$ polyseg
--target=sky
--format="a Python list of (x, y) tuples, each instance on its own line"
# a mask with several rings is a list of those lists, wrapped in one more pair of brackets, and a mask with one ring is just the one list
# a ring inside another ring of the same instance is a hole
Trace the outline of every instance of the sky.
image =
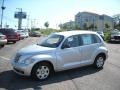
[[(29, 27), (33, 26), (41, 28), (44, 28), (44, 24), (47, 20), (49, 23), (49, 27), (52, 28), (58, 28), (58, 25), (62, 23), (69, 22), (67, 21), (73, 20), (75, 19), (75, 15), (79, 12), (87, 11), (90, 12), (96, 13), (102, 15), (100, 14), (105, 14), (111, 16), (115, 15), (116, 14), (120, 14), (120, 0), (4, 0), (4, 6), (7, 8), (4, 11), (3, 26), (7, 24), (11, 27), (14, 28), (18, 26), (18, 20), (14, 18), (14, 13), (20, 10), (16, 8), (22, 8), (22, 11), (27, 13), (27, 14), (29, 18), (29, 22), (28, 24), (27, 19), (24, 19), (23, 22), (22, 26), (24, 27), (28, 25)], [(2, 0), (0, 0), (0, 5), (2, 5)], [(0, 16), (1, 14), (1, 9), (0, 11)]]

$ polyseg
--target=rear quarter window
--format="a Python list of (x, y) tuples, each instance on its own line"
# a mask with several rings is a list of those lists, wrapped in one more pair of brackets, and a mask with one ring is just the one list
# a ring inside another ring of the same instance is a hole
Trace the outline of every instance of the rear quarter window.
[(88, 45), (96, 43), (101, 43), (101, 40), (97, 35), (93, 34), (82, 34), (84, 35), (80, 35), (81, 41), (81, 45)]
[(88, 45), (93, 43), (92, 40), (91, 35), (89, 34), (85, 34), (81, 35), (83, 45)]
[(96, 35), (94, 34), (93, 33), (92, 38), (93, 43), (101, 43), (101, 39)]

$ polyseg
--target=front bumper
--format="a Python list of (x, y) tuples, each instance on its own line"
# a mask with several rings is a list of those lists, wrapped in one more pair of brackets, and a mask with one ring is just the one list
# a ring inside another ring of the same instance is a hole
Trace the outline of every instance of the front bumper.
[(12, 39), (8, 38), (8, 42), (16, 41), (20, 40), (18, 38), (14, 39)]
[(30, 76), (31, 74), (32, 69), (33, 65), (32, 64), (28, 65), (20, 64), (13, 61), (12, 63), (11, 63), (13, 67), (13, 71), (18, 74), (21, 75), (26, 76)]
[(3, 40), (0, 40), (0, 45), (3, 45), (7, 43), (7, 39)]
[(117, 36), (111, 36), (111, 40), (120, 40), (120, 36), (119, 35)]

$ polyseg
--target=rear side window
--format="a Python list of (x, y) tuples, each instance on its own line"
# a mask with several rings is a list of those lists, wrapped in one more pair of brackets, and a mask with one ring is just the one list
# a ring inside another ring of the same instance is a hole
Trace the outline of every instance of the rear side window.
[(88, 45), (96, 43), (101, 43), (101, 41), (99, 37), (97, 35), (93, 34), (82, 34), (84, 35), (80, 35), (81, 41), (81, 45)]
[(92, 38), (90, 34), (84, 34), (82, 35), (81, 36), (83, 45), (88, 45), (93, 43)]

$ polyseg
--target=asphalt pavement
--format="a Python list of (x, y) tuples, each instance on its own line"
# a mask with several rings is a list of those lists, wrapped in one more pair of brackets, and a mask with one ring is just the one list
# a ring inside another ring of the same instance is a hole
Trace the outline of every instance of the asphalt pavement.
[(33, 44), (35, 44), (43, 39), (43, 37), (39, 38), (35, 37), (30, 37), (26, 39), (20, 41), (15, 44), (10, 43), (5, 46), (5, 47), (0, 49), (0, 90), (120, 90), (120, 43), (112, 43), (106, 44), (107, 49), (108, 47), (109, 53), (109, 57), (106, 62), (103, 69), (99, 70), (92, 67), (93, 66), (88, 66), (70, 70), (59, 72), (56, 73), (51, 77), (47, 80), (42, 82), (36, 81), (32, 79), (29, 77), (20, 76), (16, 74), (12, 71), (12, 67), (10, 63), (10, 59), (16, 52), (18, 50), (23, 47)]

